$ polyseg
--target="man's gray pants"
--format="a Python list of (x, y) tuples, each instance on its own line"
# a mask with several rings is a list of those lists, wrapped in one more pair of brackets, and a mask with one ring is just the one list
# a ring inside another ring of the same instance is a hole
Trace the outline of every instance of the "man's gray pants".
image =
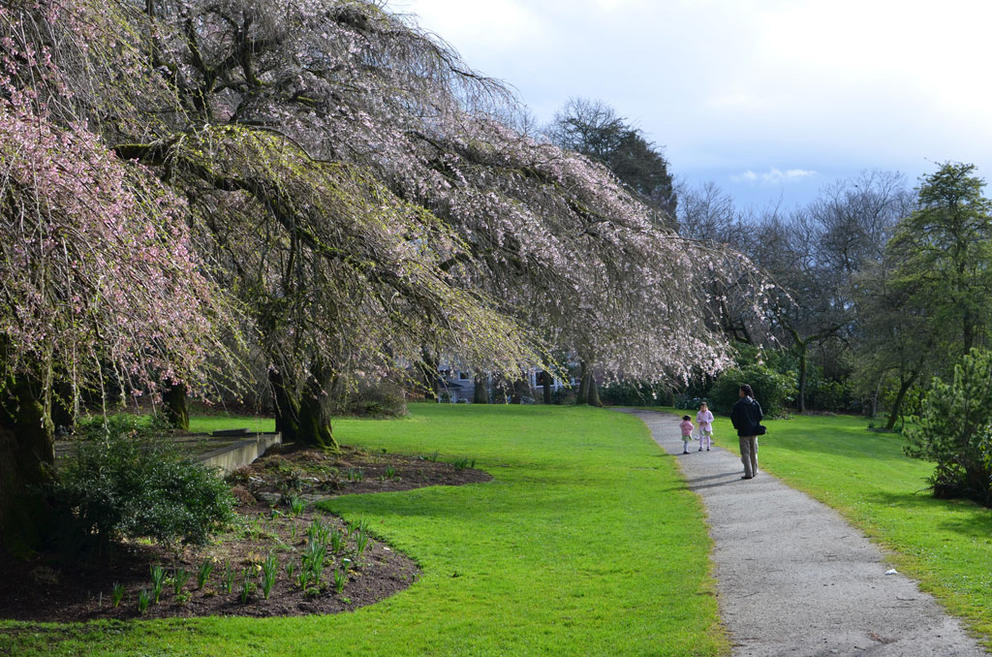
[(739, 436), (739, 442), (741, 457), (745, 472), (744, 476), (747, 478), (753, 477), (757, 472), (757, 455), (758, 447), (757, 436)]

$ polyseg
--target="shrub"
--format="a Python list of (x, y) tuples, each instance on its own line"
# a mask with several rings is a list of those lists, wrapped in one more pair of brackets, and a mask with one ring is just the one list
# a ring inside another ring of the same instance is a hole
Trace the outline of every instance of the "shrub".
[(678, 409), (698, 410), (700, 406), (707, 399), (699, 397), (680, 396), (674, 400), (674, 407)]
[(672, 401), (672, 393), (664, 386), (641, 381), (618, 381), (605, 384), (600, 388), (600, 396), (603, 403), (609, 405), (640, 406), (670, 405)]
[(577, 396), (576, 393), (576, 388), (560, 388), (552, 390), (552, 403), (556, 405), (569, 405), (574, 404)]
[(100, 439), (81, 441), (75, 453), (63, 463), (48, 491), (51, 503), (61, 521), (60, 539), (84, 544), (95, 541), (102, 547), (119, 538), (149, 537), (164, 543), (178, 542), (204, 544), (214, 528), (232, 517), (233, 499), (225, 483), (202, 465), (189, 462), (170, 441), (147, 439), (123, 431)]
[(808, 405), (817, 409), (834, 412), (840, 412), (846, 410), (850, 402), (850, 396), (843, 383), (836, 381), (824, 379), (816, 382), (816, 385), (809, 393)]
[(992, 506), (992, 352), (974, 349), (954, 367), (952, 382), (948, 384), (935, 376), (923, 400), (921, 411), (915, 422), (906, 425), (903, 432), (907, 440), (906, 453), (911, 456), (933, 461), (937, 464), (929, 482), (936, 497), (967, 497), (987, 506)]
[(714, 382), (709, 395), (712, 408), (722, 413), (728, 413), (739, 397), (738, 392), (741, 384), (750, 384), (766, 416), (776, 416), (784, 413), (786, 401), (794, 394), (794, 386), (792, 378), (784, 374), (779, 373), (760, 363), (754, 362), (740, 367), (727, 370), (721, 373)]
[(96, 414), (81, 417), (76, 424), (73, 433), (74, 438), (85, 440), (103, 440), (109, 435), (125, 435), (148, 437), (154, 433), (153, 421), (155, 416), (147, 416), (121, 412), (105, 415)]
[(862, 407), (853, 383), (849, 378), (825, 377), (822, 368), (812, 365), (808, 369), (808, 374), (806, 396), (806, 408), (832, 412), (860, 412)]
[(333, 400), (331, 409), (332, 415), (349, 415), (363, 417), (401, 417), (407, 415), (407, 409), (405, 395), (402, 388), (390, 382), (358, 382), (349, 386), (341, 385), (341, 391)]

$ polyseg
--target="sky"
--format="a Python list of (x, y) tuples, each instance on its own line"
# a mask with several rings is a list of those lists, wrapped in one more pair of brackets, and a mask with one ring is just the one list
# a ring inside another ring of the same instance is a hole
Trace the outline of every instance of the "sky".
[(663, 151), (676, 178), (693, 187), (710, 181), (731, 195), (741, 209), (789, 208), (810, 202), (825, 188), (871, 169), (902, 172), (910, 187), (945, 161), (974, 163), (983, 177), (992, 176), (992, 37), (992, 0), (567, 0), (387, 0), (388, 10), (415, 15), (417, 23), (455, 48), (472, 69), (508, 83), (542, 126), (571, 98), (597, 99), (611, 106)]

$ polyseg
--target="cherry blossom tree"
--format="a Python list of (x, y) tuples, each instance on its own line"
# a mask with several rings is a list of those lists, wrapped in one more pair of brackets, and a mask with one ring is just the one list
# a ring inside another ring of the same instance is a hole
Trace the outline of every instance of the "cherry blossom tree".
[[(411, 23), (370, 3), (350, 0), (239, 1), (149, 0), (143, 3), (46, 0), (47, 14), (25, 10), (24, 33), (39, 43), (55, 43), (49, 63), (16, 61), (16, 86), (33, 90), (61, 124), (84, 120), (121, 159), (152, 171), (186, 200), (194, 227), (206, 226), (200, 252), (224, 263), (225, 287), (237, 293), (249, 310), (277, 401), (280, 427), (308, 442), (334, 444), (323, 401), (332, 382), (355, 371), (380, 372), (442, 352), (470, 367), (515, 374), (555, 346), (607, 375), (683, 379), (696, 370), (714, 372), (729, 362), (724, 338), (705, 318), (720, 302), (705, 296), (713, 279), (752, 285), (750, 263), (732, 251), (679, 237), (651, 220), (651, 212), (600, 163), (509, 129), (505, 120), (518, 110), (503, 85), (473, 73), (452, 50)], [(759, 281), (743, 294), (758, 303), (763, 292)], [(49, 66), (61, 89), (34, 72)]]
[[(705, 284), (721, 278), (735, 281), (754, 272), (744, 259), (727, 249), (684, 239), (652, 222), (651, 211), (632, 197), (604, 167), (572, 152), (509, 134), (499, 125), (476, 126), (477, 133), (487, 130), (496, 146), (460, 148), (456, 142), (446, 146), (451, 188), (444, 196), (429, 193), (422, 201), (449, 219), (471, 240), (481, 272), (478, 278), (529, 319), (551, 343), (572, 351), (589, 374), (595, 367), (609, 375), (653, 379), (683, 380), (696, 370), (717, 371), (727, 362), (723, 336), (706, 321), (719, 307), (716, 299), (706, 299)], [(441, 178), (429, 190), (445, 189)], [(595, 391), (588, 383), (582, 389)]]
[(11, 86), (36, 96), (49, 113), (65, 123), (82, 120), (95, 127), (121, 160), (134, 163), (135, 170), (153, 170), (168, 186), (185, 196), (193, 227), (203, 227), (199, 250), (225, 265), (225, 286), (244, 300), (269, 370), (278, 410), (278, 425), (289, 438), (334, 447), (325, 401), (328, 387), (339, 375), (361, 369), (375, 373), (418, 358), (424, 340), (458, 352), (461, 357), (511, 371), (539, 360), (521, 329), (478, 292), (460, 284), (466, 245), (449, 227), (423, 208), (400, 199), (360, 162), (333, 157), (313, 144), (328, 121), (312, 115), (312, 101), (284, 88), (283, 75), (297, 76), (300, 52), (320, 57), (319, 46), (348, 47), (340, 34), (318, 43), (293, 43), (301, 20), (312, 30), (360, 19), (345, 3), (253, 6), (241, 3), (77, 3), (25, 4), (8, 24), (10, 35), (25, 34), (23, 52), (56, 44), (46, 62), (11, 57)]
[(33, 504), (20, 498), (48, 477), (54, 463), (53, 408), (56, 403), (77, 404), (82, 389), (102, 386), (109, 374), (130, 392), (158, 394), (163, 385), (184, 385), (203, 390), (214, 374), (209, 356), (228, 355), (222, 328), (233, 324), (235, 312), (205, 273), (206, 267), (192, 246), (186, 204), (143, 168), (125, 165), (82, 122), (58, 123), (43, 94), (24, 84), (25, 70), (34, 69), (38, 79), (57, 88), (60, 83), (51, 56), (58, 44), (46, 39), (33, 40), (19, 10), (32, 10), (50, 21), (54, 15), (35, 7), (0, 7), (0, 252), (0, 527), (23, 535), (38, 518)]

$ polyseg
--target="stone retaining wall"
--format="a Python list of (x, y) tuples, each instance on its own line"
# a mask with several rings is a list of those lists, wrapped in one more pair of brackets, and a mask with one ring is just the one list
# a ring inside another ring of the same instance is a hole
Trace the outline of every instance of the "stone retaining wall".
[(206, 453), (198, 457), (199, 461), (205, 465), (219, 468), (225, 475), (253, 462), (272, 446), (282, 442), (281, 433), (268, 434), (258, 434)]

